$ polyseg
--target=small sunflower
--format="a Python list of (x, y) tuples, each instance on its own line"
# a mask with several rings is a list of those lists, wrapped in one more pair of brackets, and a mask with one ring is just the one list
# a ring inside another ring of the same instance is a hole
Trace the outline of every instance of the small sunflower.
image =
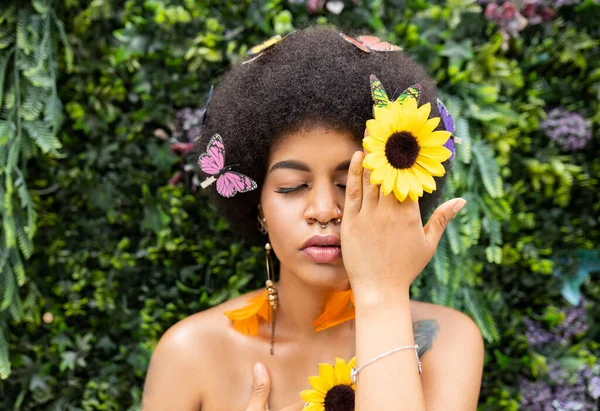
[(356, 366), (356, 358), (354, 357), (347, 363), (342, 359), (336, 357), (335, 366), (327, 363), (319, 364), (319, 375), (309, 377), (309, 381), (313, 389), (305, 390), (300, 393), (302, 398), (306, 401), (303, 411), (353, 411), (355, 403), (355, 384), (352, 383), (350, 375), (352, 368)]
[(426, 192), (431, 193), (437, 188), (433, 176), (443, 176), (445, 172), (442, 163), (451, 157), (452, 152), (443, 146), (452, 135), (447, 131), (434, 131), (440, 121), (439, 117), (429, 118), (432, 106), (428, 103), (418, 107), (417, 99), (410, 94), (401, 101), (397, 100), (374, 108), (374, 118), (366, 122), (368, 134), (363, 140), (363, 147), (369, 152), (362, 163), (364, 167), (372, 170), (370, 180), (371, 184), (381, 184), (384, 196), (393, 192), (400, 202), (409, 197), (416, 202)]

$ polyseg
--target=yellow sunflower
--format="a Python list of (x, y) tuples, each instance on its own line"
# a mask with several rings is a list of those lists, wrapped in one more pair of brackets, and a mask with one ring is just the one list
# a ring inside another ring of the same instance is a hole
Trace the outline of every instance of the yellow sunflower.
[(342, 359), (336, 357), (335, 366), (327, 363), (319, 364), (319, 375), (308, 377), (309, 381), (313, 389), (305, 390), (300, 393), (303, 400), (307, 401), (302, 411), (342, 411), (354, 409), (355, 389), (355, 384), (352, 383), (350, 375), (352, 368), (356, 366), (356, 358), (354, 357), (347, 363)]
[(374, 118), (366, 122), (368, 134), (363, 140), (363, 147), (369, 152), (362, 163), (364, 167), (372, 170), (370, 180), (371, 184), (381, 184), (384, 196), (393, 192), (400, 202), (409, 197), (416, 202), (426, 192), (431, 193), (437, 188), (433, 176), (444, 176), (445, 170), (441, 163), (449, 159), (452, 152), (443, 146), (450, 137), (451, 133), (444, 131), (434, 131), (440, 121), (439, 117), (429, 118), (432, 106), (428, 103), (418, 107), (417, 99), (410, 95), (402, 101), (389, 102), (384, 107), (374, 107)]

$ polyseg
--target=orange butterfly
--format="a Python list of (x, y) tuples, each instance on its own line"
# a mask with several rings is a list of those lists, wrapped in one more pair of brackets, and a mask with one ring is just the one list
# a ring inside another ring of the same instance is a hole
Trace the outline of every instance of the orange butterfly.
[(400, 47), (392, 44), (386, 41), (384, 41), (375, 36), (369, 35), (361, 35), (356, 39), (346, 35), (340, 32), (340, 36), (345, 40), (349, 42), (354, 45), (361, 50), (368, 53), (372, 51), (400, 51), (403, 49)]

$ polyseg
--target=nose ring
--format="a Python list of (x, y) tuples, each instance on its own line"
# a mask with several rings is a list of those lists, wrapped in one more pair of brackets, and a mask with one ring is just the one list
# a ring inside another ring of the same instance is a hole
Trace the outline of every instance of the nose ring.
[(328, 227), (331, 222), (331, 220), (325, 224), (322, 224), (320, 221), (316, 220), (317, 223), (321, 229), (324, 229)]
[(333, 219), (324, 224), (322, 223), (318, 220), (314, 218), (313, 219), (318, 225), (321, 229), (326, 229), (333, 220), (334, 224), (340, 224), (341, 222), (341, 218), (339, 218)]

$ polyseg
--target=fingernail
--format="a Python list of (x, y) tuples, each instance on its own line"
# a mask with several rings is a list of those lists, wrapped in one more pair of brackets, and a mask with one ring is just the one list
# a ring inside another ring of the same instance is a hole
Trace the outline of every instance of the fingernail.
[(257, 379), (258, 378), (262, 377), (262, 365), (258, 362), (257, 361), (254, 365), (253, 369), (254, 375)]
[(457, 213), (463, 208), (467, 201), (465, 199), (461, 198), (458, 198), (454, 203), (452, 207), (452, 211), (455, 213)]

